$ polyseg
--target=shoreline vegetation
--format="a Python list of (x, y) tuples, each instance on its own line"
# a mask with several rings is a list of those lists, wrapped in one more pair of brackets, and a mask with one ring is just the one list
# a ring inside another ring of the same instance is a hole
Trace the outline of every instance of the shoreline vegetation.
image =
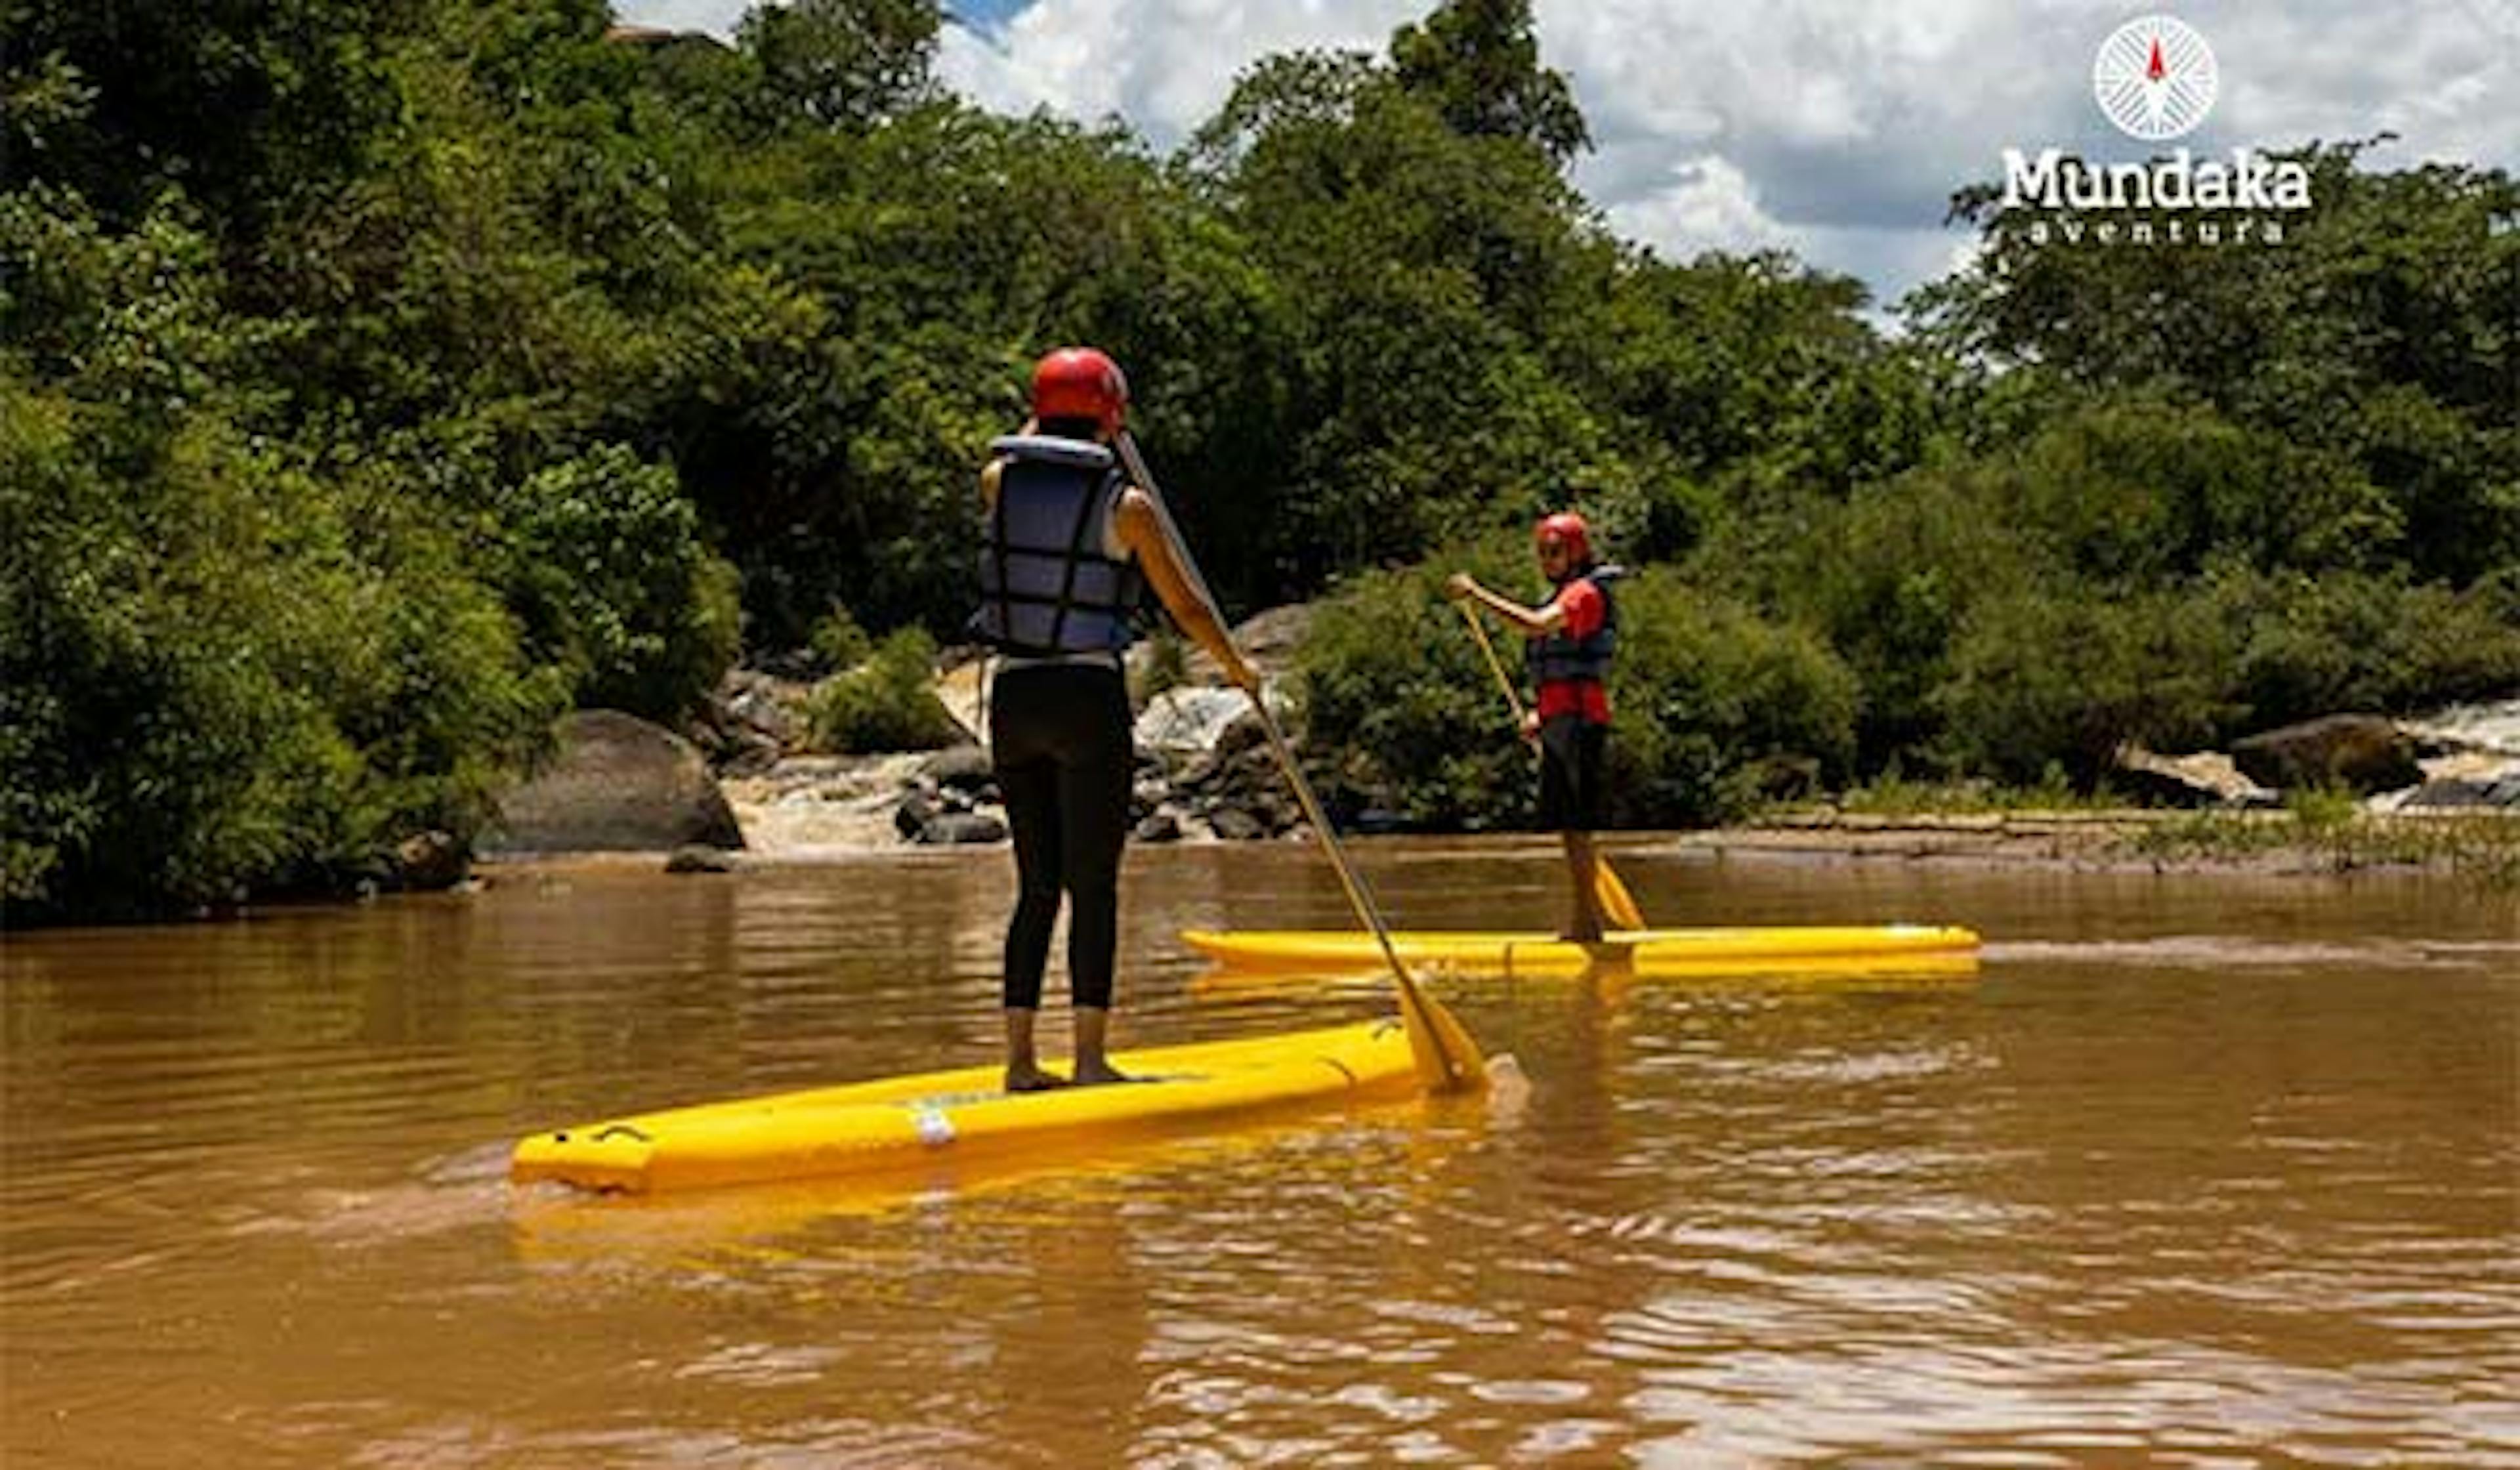
[[(1593, 135), (1525, 0), (1428, 0), (1380, 46), (1262, 57), (1177, 149), (1117, 124), (988, 113), (940, 82), (938, 0), (795, 0), (751, 11), (730, 41), (618, 26), (605, 0), (295, 0), (288, 6), (37, 6), (13, 15), (0, 86), (0, 926), (179, 915), (278, 895), (353, 895), (452, 882), (586, 714), (618, 716), (621, 754), (705, 797), (730, 670), (775, 667), (817, 698), (767, 753), (878, 751), (941, 738), (926, 690), (968, 616), (977, 470), (1043, 350), (1092, 342), (1127, 368), (1131, 422), (1228, 613), (1304, 609), (1279, 670), (1332, 813), (1374, 830), (1507, 830), (1531, 809), (1532, 767), (1441, 584), (1451, 570), (1534, 593), (1529, 527), (1544, 511), (1580, 509), (1624, 578), (1612, 778), (1619, 830), (1872, 834), (1783, 813), (1836, 791), (1851, 812), (1892, 790), (2120, 792), (2120, 751), (2215, 752), (2344, 712), (2388, 718), (2520, 695), (2520, 188), (2506, 169), (2408, 157), (2388, 139), (2262, 142), (2302, 197), (2277, 241), (2223, 249), (2167, 235), (2219, 211), (2004, 197), (2002, 179), (1949, 179), (1955, 269), (1894, 303), (1780, 250), (1674, 259), (1623, 237), (1574, 183)], [(2381, 864), (2500, 873), (2500, 828), (2327, 819), (2315, 802), (2283, 820), (2146, 819), (2134, 861)], [(1282, 833), (1289, 817), (1240, 765), (1208, 763), (1189, 816)], [(2178, 158), (2089, 160), (2165, 181)], [(2122, 248), (2099, 230), (2151, 222), (2159, 242)]]

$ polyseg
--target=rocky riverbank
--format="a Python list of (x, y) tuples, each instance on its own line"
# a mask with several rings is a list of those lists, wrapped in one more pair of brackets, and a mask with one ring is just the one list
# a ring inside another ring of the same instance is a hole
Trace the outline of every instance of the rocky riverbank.
[(2173, 812), (2145, 809), (1874, 815), (1828, 811), (1782, 813), (1737, 825), (1675, 835), (1677, 848), (1739, 859), (1899, 862), (1959, 866), (2050, 867), (2073, 871), (2202, 872), (2238, 870), (2272, 874), (2316, 875), (2389, 871), (2452, 873), (2480, 878), (2498, 887), (2520, 886), (2520, 813), (2438, 811), (2327, 815), (2292, 811)]
[[(1965, 787), (1909, 792), (1885, 811), (1872, 791), (1778, 810), (1732, 826), (1642, 839), (1740, 857), (2062, 865), (2079, 869), (2208, 869), (2319, 873), (2380, 867), (2520, 874), (2520, 698), (2400, 721), (2347, 714), (2255, 735), (2225, 752), (2123, 752), (2114, 784), (2139, 802), (2122, 808), (1977, 809), (1985, 794)], [(580, 712), (562, 728), (559, 760), (510, 798), (484, 848), (490, 856), (595, 850), (678, 850), (686, 870), (849, 856), (903, 847), (992, 844), (1006, 839), (1005, 820), (984, 749), (973, 738), (938, 751), (834, 755), (807, 750), (809, 681), (757, 669), (731, 674), (688, 738), (607, 712)], [(1194, 655), (1143, 709), (1135, 729), (1134, 839), (1146, 843), (1300, 838), (1302, 819), (1246, 700)], [(1266, 613), (1235, 631), (1267, 674), (1283, 674), (1302, 632), (1302, 608)], [(985, 730), (981, 663), (968, 659), (941, 673), (934, 693), (966, 736)], [(1149, 682), (1143, 652), (1132, 682)]]
[[(764, 855), (810, 857), (830, 852), (909, 845), (951, 846), (1003, 841), (1007, 835), (1000, 797), (983, 747), (968, 743), (933, 752), (851, 756), (802, 755), (785, 757), (756, 775), (724, 777), (719, 783), (744, 834), (746, 849)], [(1241, 840), (1289, 835), (1300, 819), (1244, 695), (1228, 690), (1183, 689), (1157, 696), (1138, 722), (1138, 765), (1133, 782), (1134, 839), (1144, 842)]]

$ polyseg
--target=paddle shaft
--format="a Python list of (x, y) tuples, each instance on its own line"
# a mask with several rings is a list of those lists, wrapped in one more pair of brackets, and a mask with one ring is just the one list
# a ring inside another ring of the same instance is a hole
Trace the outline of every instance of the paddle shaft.
[[(1277, 757), (1296, 794), (1308, 820), (1329, 855), (1352, 907), (1372, 932), (1401, 991), (1404, 1002), (1431, 1027), (1426, 1003), (1392, 943), (1387, 924), (1361, 874), (1354, 868), (1295, 760), (1291, 748), (1265, 701), (1256, 692), (1251, 699)], [(1448, 1081), (1457, 1087), (1463, 1082), (1450, 1053), (1441, 1053)]]
[[(1399, 987), (1402, 1001), (1431, 1032), (1434, 1028), (1428, 1005), (1392, 944), (1387, 924), (1361, 874), (1354, 868), (1294, 757), (1291, 747), (1260, 690), (1249, 690), (1252, 706), (1271, 743), (1272, 749), (1307, 819), (1332, 862), (1353, 910), (1373, 936)], [(1135, 483), (1147, 494), (1173, 544), (1188, 582), (1223, 627), (1222, 611), (1183, 544), (1162, 496), (1132, 437), (1124, 428), (1116, 438), (1121, 458)], [(1456, 1086), (1464, 1084), (1453, 1057), (1438, 1047), (1448, 1082)]]
[(1506, 671), (1476, 611), (1466, 601), (1456, 604), (1467, 621), (1493, 674), (1511, 710), (1518, 729), (1524, 717), (1524, 709), (1512, 681)]

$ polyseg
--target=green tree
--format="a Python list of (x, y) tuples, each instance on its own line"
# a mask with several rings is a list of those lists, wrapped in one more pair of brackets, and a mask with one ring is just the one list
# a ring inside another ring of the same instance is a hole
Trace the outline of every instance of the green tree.
[(147, 913), (270, 888), (327, 884), (371, 863), (399, 836), (429, 826), (468, 835), (480, 820), (499, 772), (523, 757), (557, 706), (558, 687), (522, 666), (513, 626), (495, 597), (466, 575), (465, 548), (442, 528), (395, 510), (395, 494), (333, 496), (285, 451), (240, 432), (212, 407), (158, 417), (34, 390), (0, 373), (0, 515), (12, 528), (0, 571), (0, 807), (9, 817), (0, 856), (0, 901), (15, 913)]
[(1592, 146), (1589, 129), (1563, 73), (1540, 66), (1530, 0), (1444, 0), (1423, 22), (1401, 26), (1389, 44), (1394, 75), (1403, 87), (1429, 100), (1448, 125), (1464, 135), (1514, 138), (1535, 145), (1559, 168)]
[(2314, 208), (2285, 218), (2280, 244), (2133, 248), (2060, 242), (2046, 211), (2002, 204), (1993, 185), (1975, 185), (1955, 197), (1954, 216), (1980, 227), (1986, 248), (1978, 265), (1921, 291), (1913, 306), (1920, 331), (1958, 356), (2074, 392), (2143, 392), (2172, 402), (2205, 404), (2236, 423), (2343, 459), (2395, 506), (2398, 558), (2420, 576), (2462, 583), (2520, 560), (2520, 188), (2504, 170), (2440, 163), (2382, 173), (2362, 164), (2386, 138), (2284, 153), (2310, 170)]
[(501, 495), (498, 516), (506, 561), (498, 580), (521, 619), (526, 648), (538, 662), (562, 670), (575, 705), (616, 708), (665, 722), (677, 720), (712, 688), (736, 655), (739, 634), (735, 572), (700, 544), (696, 513), (668, 468), (643, 464), (620, 446), (602, 446), (582, 457), (548, 467)]
[(105, 0), (76, 4), (0, 3), (0, 93), (11, 97), (11, 126), (22, 131), (5, 159), (12, 182), (50, 182), (72, 188), (116, 224), (135, 220), (167, 189), (179, 190), (203, 207), (213, 232), (249, 240), (275, 218), (321, 198), (363, 168), (374, 141), (393, 124), (396, 96), (383, 58), (394, 41), (414, 29), (425, 0), (278, 0), (243, 6), (207, 0)]
[(773, 123), (791, 118), (824, 128), (856, 129), (906, 110), (933, 96), (931, 69), (943, 17), (937, 0), (791, 0), (784, 4), (758, 6), (746, 15), (739, 30), (739, 42), (758, 69), (762, 111)]
[(1952, 767), (2022, 785), (2038, 783), (2055, 766), (2080, 789), (2090, 790), (2105, 777), (2120, 746), (2134, 740), (2161, 749), (2194, 749), (2229, 724), (2230, 631), (2177, 593), (2127, 594), (2124, 590), (2067, 580), (2038, 590), (1978, 601), (1953, 643), (1949, 676), (1931, 694), (1947, 725)]
[(1287, 334), (1282, 397), (1273, 398), (1281, 472), (1263, 534), (1281, 575), (1299, 590), (1341, 568), (1417, 556), (1440, 539), (1529, 513), (1569, 480), (1628, 480), (1576, 395), (1551, 370), (1538, 341), (1606, 260), (1548, 156), (1522, 139), (1462, 133), (1382, 67), (1349, 58), (1315, 56), (1265, 64), (1247, 72), (1191, 153), (1203, 187), (1256, 257)]

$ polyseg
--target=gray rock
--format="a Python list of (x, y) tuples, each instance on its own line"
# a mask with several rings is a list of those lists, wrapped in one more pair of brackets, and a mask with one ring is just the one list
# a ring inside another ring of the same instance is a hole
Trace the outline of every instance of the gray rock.
[(693, 845), (688, 845), (674, 850), (665, 863), (664, 871), (670, 874), (726, 873), (735, 871), (735, 864), (728, 854), (721, 849)]
[(1185, 687), (1165, 690), (1152, 698), (1136, 721), (1133, 737), (1140, 750), (1194, 755), (1213, 748), (1224, 732), (1238, 720), (1249, 718), (1249, 698), (1237, 688)]
[(1180, 840), (1183, 834), (1179, 816), (1170, 809), (1159, 809), (1147, 815), (1137, 823), (1133, 835), (1137, 841), (1152, 843), (1166, 843)]
[(734, 732), (726, 737), (724, 750), (718, 759), (721, 771), (731, 776), (745, 777), (765, 775), (776, 767), (784, 755), (784, 748), (779, 740), (758, 731), (745, 729)]
[(987, 750), (978, 744), (962, 744), (941, 750), (926, 758), (921, 768), (921, 775), (946, 789), (977, 793), (992, 789), (995, 783), (993, 764)]
[(893, 821), (896, 831), (906, 840), (924, 841), (923, 832), (930, 824), (946, 814), (934, 797), (915, 789), (906, 794), (895, 809)]
[(2520, 810), (2520, 762), (2498, 776), (2433, 779), (2406, 794), (2399, 810)]
[(1229, 759), (1256, 750), (1266, 759), (1274, 762), (1274, 754), (1269, 751), (1266, 725), (1246, 706), (1241, 714), (1224, 728), (1217, 738), (1215, 749), (1220, 756)]
[(995, 816), (977, 813), (943, 814), (931, 820), (921, 829), (917, 840), (923, 845), (955, 845), (995, 843), (1005, 840), (1008, 834), (1006, 824)]
[[(1235, 626), (1230, 632), (1238, 649), (1270, 682), (1291, 666), (1310, 621), (1311, 604), (1294, 603), (1265, 610)], [(1203, 650), (1190, 646), (1184, 672), (1186, 687), (1226, 687), (1221, 671)], [(1128, 666), (1133, 682), (1144, 678), (1154, 647), (1143, 642), (1132, 648)]]
[(731, 670), (721, 683), (715, 696), (729, 718), (771, 738), (775, 744), (786, 745), (800, 741), (807, 734), (803, 708), (810, 694), (811, 682), (790, 682), (757, 671)]
[(741, 850), (745, 840), (732, 811), (696, 745), (671, 732), (619, 711), (596, 710), (572, 713), (559, 724), (557, 754), (543, 769), (500, 798), (497, 818), (480, 841), (484, 853), (667, 851), (689, 844)]
[(1248, 812), (1237, 808), (1227, 807), (1215, 811), (1207, 820), (1218, 837), (1230, 840), (1251, 840), (1269, 835), (1268, 830), (1260, 821)]

